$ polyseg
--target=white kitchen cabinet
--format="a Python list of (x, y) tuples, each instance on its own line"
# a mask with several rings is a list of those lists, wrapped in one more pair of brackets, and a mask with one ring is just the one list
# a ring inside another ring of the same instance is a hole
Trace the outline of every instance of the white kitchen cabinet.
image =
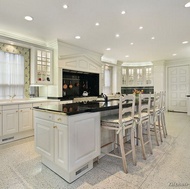
[(40, 102), (38, 103), (33, 103), (32, 106), (35, 107), (44, 106), (49, 104), (46, 102)]
[(34, 47), (32, 48), (31, 49), (31, 84), (47, 85), (52, 84), (53, 84), (53, 50), (49, 49), (36, 48)]
[(63, 124), (57, 123), (55, 124), (54, 122), (55, 132), (55, 163), (62, 168), (66, 170), (68, 170), (68, 126)]
[(152, 86), (153, 84), (153, 74), (152, 70), (153, 70), (151, 66), (144, 66), (140, 67), (122, 67), (122, 87), (131, 86)]
[(3, 120), (2, 111), (0, 111), (0, 136), (2, 136), (2, 131), (3, 127), (2, 129), (3, 124)]
[(35, 139), (36, 151), (40, 154), (47, 158), (48, 160), (53, 161), (54, 159), (54, 133), (53, 122), (51, 122), (47, 120), (37, 118), (36, 117), (34, 121), (35, 127)]
[(33, 129), (33, 123), (32, 121), (33, 117), (32, 119), (33, 114), (32, 113), (32, 108), (22, 108), (24, 109), (19, 109), (19, 131), (24, 131), (28, 130)]
[(14, 109), (10, 110), (4, 110), (3, 113), (3, 135), (6, 135), (16, 133), (18, 132), (18, 109)]
[(50, 111), (46, 111), (34, 110), (34, 121), (35, 141), (36, 151), (42, 155), (42, 162), (51, 169), (62, 177), (69, 182), (73, 181), (88, 171), (93, 168), (93, 159), (100, 155), (100, 114), (96, 112), (97, 113), (87, 113), (70, 116), (63, 114), (53, 113)]

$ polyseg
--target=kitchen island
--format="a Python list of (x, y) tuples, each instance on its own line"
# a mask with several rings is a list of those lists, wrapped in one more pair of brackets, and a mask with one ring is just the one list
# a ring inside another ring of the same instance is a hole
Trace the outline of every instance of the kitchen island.
[(100, 155), (101, 143), (101, 132), (100, 127), (101, 111), (108, 112), (112, 112), (104, 110), (118, 110), (118, 100), (114, 100), (106, 103), (102, 102), (73, 103), (69, 104), (40, 106), (34, 109), (34, 128), (35, 144), (36, 150), (42, 157), (42, 163), (44, 164), (63, 178), (70, 183), (78, 178), (88, 171), (93, 168), (93, 160)]

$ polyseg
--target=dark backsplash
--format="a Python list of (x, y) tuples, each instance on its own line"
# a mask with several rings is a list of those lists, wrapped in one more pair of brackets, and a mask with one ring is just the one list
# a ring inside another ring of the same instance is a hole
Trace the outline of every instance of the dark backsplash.
[[(84, 91), (86, 91), (88, 92), (88, 96), (98, 96), (99, 94), (99, 74), (83, 72), (80, 72), (68, 70), (63, 70), (62, 75), (63, 82), (62, 80), (63, 87), (63, 91), (62, 96), (67, 97), (81, 97)], [(65, 89), (64, 90), (64, 85), (68, 87)]]
[(121, 87), (121, 93), (124, 94), (132, 94), (134, 90), (135, 89), (139, 90), (143, 90), (143, 94), (144, 92), (146, 94), (151, 92), (152, 95), (154, 92), (154, 86), (145, 86), (147, 87), (143, 86), (145, 87)]

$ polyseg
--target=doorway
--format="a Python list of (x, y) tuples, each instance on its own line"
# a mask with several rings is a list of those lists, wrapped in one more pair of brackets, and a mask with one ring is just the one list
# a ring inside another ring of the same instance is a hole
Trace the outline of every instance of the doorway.
[(167, 72), (168, 78), (168, 111), (183, 112), (187, 112), (187, 98), (186, 96), (189, 92), (189, 65), (181, 65), (183, 66), (178, 66), (168, 67), (168, 74)]

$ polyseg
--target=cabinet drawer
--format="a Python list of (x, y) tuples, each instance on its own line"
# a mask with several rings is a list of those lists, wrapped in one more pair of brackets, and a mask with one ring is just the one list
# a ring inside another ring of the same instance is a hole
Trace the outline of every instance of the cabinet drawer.
[(18, 105), (5, 105), (7, 106), (3, 106), (3, 110), (9, 110), (18, 109)]
[(32, 108), (32, 103), (28, 104), (19, 104), (19, 108), (21, 109), (22, 108)]
[(67, 116), (60, 115), (58, 114), (54, 114), (53, 121), (59, 123), (67, 124)]
[(3, 110), (3, 108), (4, 107), (0, 106), (0, 110)]
[(37, 117), (43, 119), (52, 121), (53, 119), (53, 115), (50, 113), (45, 112), (41, 111), (35, 111), (34, 109), (34, 117)]
[(33, 103), (33, 107), (37, 107), (47, 105), (47, 102), (41, 102), (37, 103)]

